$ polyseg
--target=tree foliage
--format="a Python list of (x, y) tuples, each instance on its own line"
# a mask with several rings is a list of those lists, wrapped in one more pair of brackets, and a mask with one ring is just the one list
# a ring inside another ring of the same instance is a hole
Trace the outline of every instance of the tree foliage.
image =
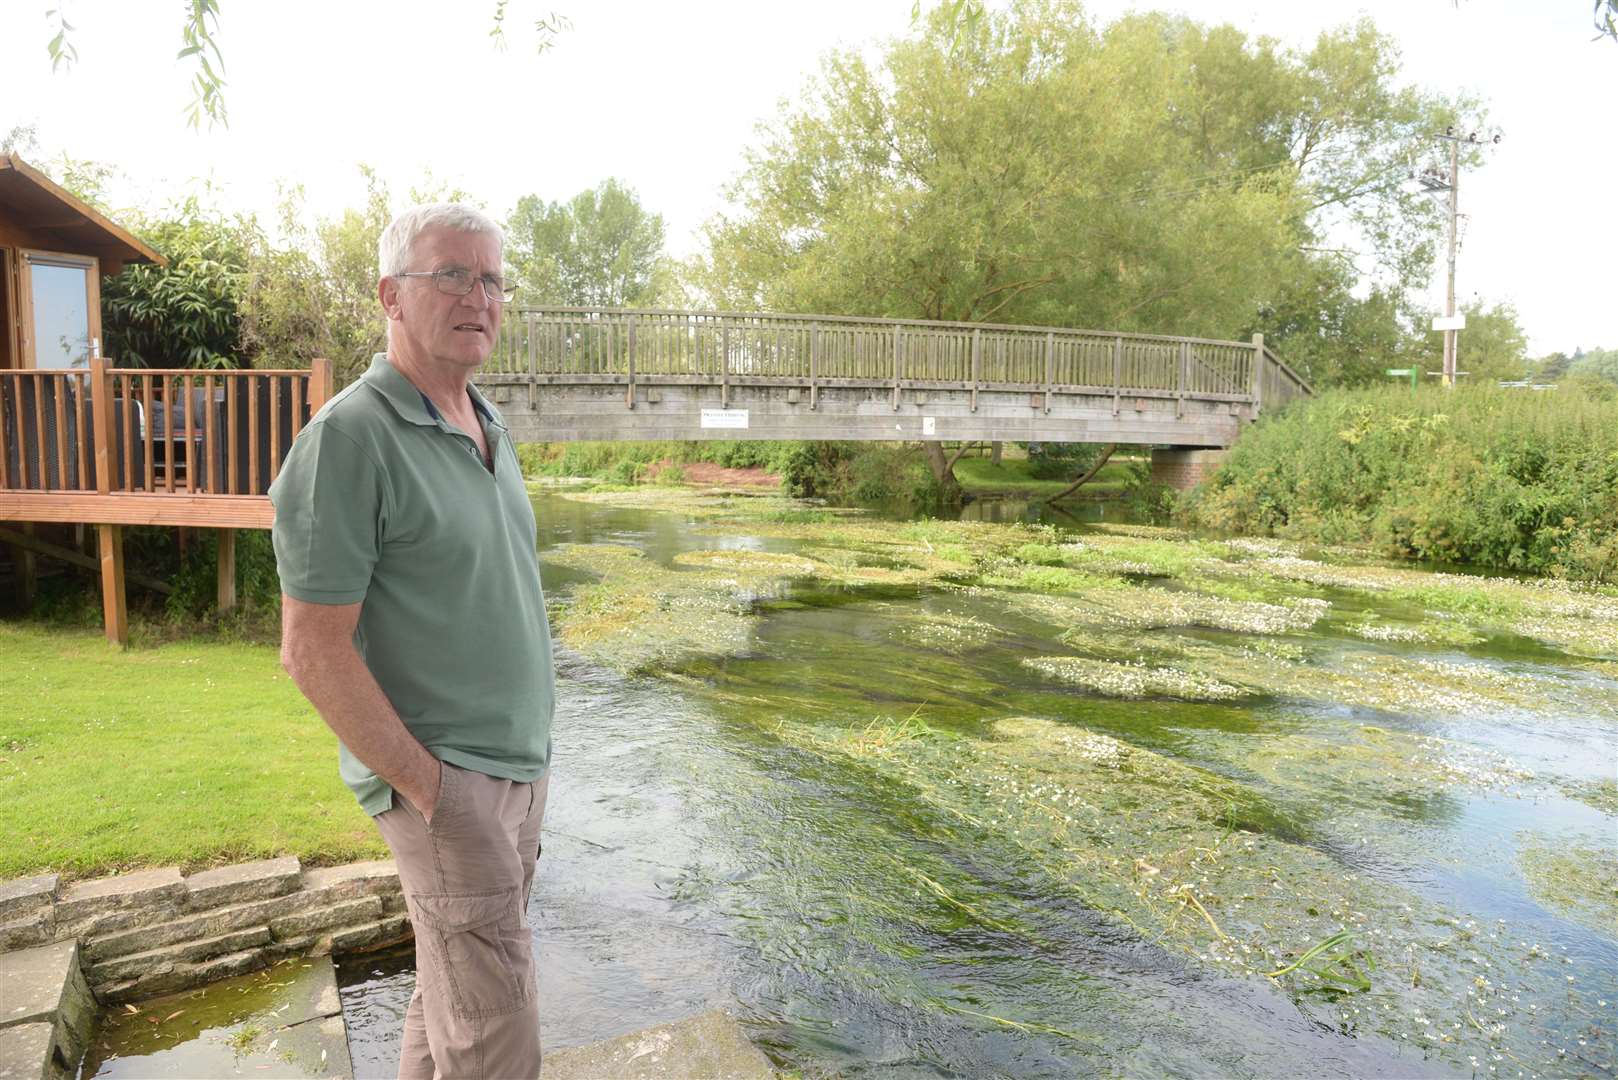
[(217, 368), (241, 367), (239, 303), (242, 295), (254, 229), (250, 221), (209, 213), (193, 195), (161, 219), (135, 222), (135, 231), (169, 260), (167, 266), (135, 263), (103, 282), (101, 293), (106, 354), (122, 366)]
[[(1397, 307), (1388, 297), (1369, 305), (1352, 302), (1353, 267), (1335, 270), (1340, 254), (1319, 251), (1332, 230), (1349, 229), (1390, 274), (1387, 297), (1428, 273), (1442, 220), (1432, 201), (1402, 192), (1400, 183), (1430, 134), (1472, 106), (1396, 86), (1397, 51), (1368, 21), (1330, 32), (1301, 54), (1268, 39), (1161, 14), (1131, 15), (1101, 27), (1065, 0), (1025, 0), (965, 24), (938, 11), (917, 34), (890, 44), (876, 62), (852, 50), (831, 55), (799, 105), (787, 109), (731, 191), (733, 210), (712, 222), (702, 282), (716, 303), (735, 307), (1160, 331), (1223, 337), (1263, 327), (1276, 338), (1321, 333), (1319, 303), (1329, 301), (1326, 323), (1367, 323)], [(1287, 317), (1263, 324), (1266, 309)]]
[(516, 273), (524, 300), (535, 303), (597, 307), (631, 307), (654, 305), (668, 291), (673, 270), (663, 252), (665, 229), (662, 216), (645, 210), (634, 191), (610, 177), (593, 189), (587, 189), (565, 202), (547, 202), (533, 195), (521, 197), (507, 222), (507, 258)]
[[(1526, 335), (1520, 325), (1515, 307), (1503, 302), (1485, 306), (1481, 300), (1461, 307), (1467, 325), (1458, 334), (1458, 365), (1471, 382), (1478, 383), (1502, 380), (1522, 380), (1527, 376), (1529, 363)], [(1442, 357), (1441, 333), (1433, 332), (1428, 339), (1436, 357)]]

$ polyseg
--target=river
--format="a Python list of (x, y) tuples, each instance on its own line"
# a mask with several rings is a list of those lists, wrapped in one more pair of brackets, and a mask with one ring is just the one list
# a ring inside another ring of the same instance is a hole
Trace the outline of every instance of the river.
[[(817, 1076), (1347, 1075), (1614, 1075), (1618, 1021), (1618, 599), (1613, 593), (1405, 569), (1357, 555), (1090, 523), (892, 523), (761, 499), (535, 493), (547, 592), (556, 606), (559, 709), (544, 850), (531, 903), (547, 1047), (573, 1046), (724, 1005), (781, 1067)], [(357, 1076), (391, 1076), (411, 977), (408, 953), (346, 965), (340, 975)]]

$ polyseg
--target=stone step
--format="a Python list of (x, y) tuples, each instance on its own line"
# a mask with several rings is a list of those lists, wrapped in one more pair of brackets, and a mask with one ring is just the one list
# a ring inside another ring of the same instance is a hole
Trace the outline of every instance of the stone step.
[(31, 916), (48, 907), (54, 902), (59, 882), (59, 875), (53, 873), (0, 883), (0, 923), (6, 923)]
[[(216, 936), (231, 931), (258, 925), (269, 925), (278, 936), (292, 936), (302, 931), (276, 929), (276, 922), (307, 913), (314, 914), (316, 923), (322, 907), (332, 908), (347, 903), (360, 903), (353, 916), (343, 916), (352, 922), (368, 921), (381, 915), (381, 897), (361, 895), (358, 891), (365, 881), (349, 881), (179, 917), (160, 922), (89, 938), (85, 944), (85, 955), (92, 962), (100, 962), (113, 957), (150, 950), (181, 942)], [(340, 920), (320, 925), (336, 925)]]
[(291, 856), (228, 866), (195, 874), (184, 880), (188, 891), (187, 906), (193, 911), (279, 896), (299, 889), (303, 870), (298, 859)]
[(383, 915), (381, 898), (377, 896), (365, 896), (272, 919), (268, 926), (276, 938), (289, 938), (321, 930), (375, 921)]
[(184, 902), (188, 891), (178, 868), (169, 867), (75, 883), (66, 889), (57, 901), (55, 914), (59, 928), (85, 921), (97, 914), (135, 908), (169, 907), (175, 910)]
[(112, 984), (98, 990), (98, 995), (106, 1004), (122, 1004), (191, 988), (222, 979), (255, 971), (269, 964), (271, 957), (265, 948), (254, 948), (194, 963), (176, 965), (170, 970)]
[(173, 970), (177, 964), (191, 963), (224, 954), (237, 952), (271, 942), (271, 930), (266, 926), (258, 926), (213, 937), (170, 945), (144, 952), (129, 954), (92, 964), (86, 974), (89, 981), (96, 988), (109, 984)]
[(706, 1080), (773, 1080), (776, 1074), (765, 1055), (749, 1041), (738, 1023), (723, 1010), (714, 1010), (683, 1020), (653, 1027), (595, 1044), (545, 1053), (542, 1070), (544, 1080), (678, 1080), (700, 1076)]

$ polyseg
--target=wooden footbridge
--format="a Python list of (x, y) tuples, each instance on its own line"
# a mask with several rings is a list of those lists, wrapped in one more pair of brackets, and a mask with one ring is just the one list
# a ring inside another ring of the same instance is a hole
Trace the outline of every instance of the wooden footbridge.
[(518, 441), (754, 439), (1118, 442), (1209, 448), (1227, 447), (1259, 411), (1311, 393), (1308, 385), (1256, 337), (1246, 342), (1101, 331), (806, 315), (522, 307), (508, 314), (497, 350), (476, 380), (503, 411)]

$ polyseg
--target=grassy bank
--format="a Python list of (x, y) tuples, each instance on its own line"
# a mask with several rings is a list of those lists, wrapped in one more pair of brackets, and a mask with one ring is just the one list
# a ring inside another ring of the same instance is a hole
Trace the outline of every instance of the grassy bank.
[[(1034, 476), (1028, 460), (1008, 455), (997, 466), (987, 457), (965, 457), (955, 465), (955, 474), (964, 492), (978, 497), (1000, 495), (1034, 499), (1048, 498), (1064, 490), (1072, 481), (1040, 479)], [(1131, 459), (1109, 461), (1092, 480), (1069, 497), (1078, 500), (1123, 498), (1140, 485), (1144, 470), (1140, 464)]]
[(53, 869), (75, 878), (141, 865), (201, 866), (289, 853), (315, 865), (385, 855), (380, 837), (337, 776), (335, 739), (280, 669), (272, 646), (190, 640), (123, 652), (110, 649), (99, 632), (59, 629), (0, 622), (0, 702), (0, 837), (0, 879)]
[(1225, 531), (1331, 543), (1367, 544), (1389, 555), (1466, 563), (1601, 582), (1618, 581), (1618, 403), (1564, 390), (1534, 393), (1479, 386), (1448, 392), (1434, 386), (1416, 393), (1393, 388), (1329, 392), (1264, 419), (1243, 435), (1216, 476), (1188, 500), (1186, 515), (1196, 525)]
[[(758, 468), (779, 478), (785, 493), (818, 497), (836, 505), (881, 508), (906, 514), (937, 510), (941, 494), (919, 447), (908, 443), (733, 441), (689, 442), (659, 441), (655, 442), (586, 442), (524, 445), (518, 450), (528, 477), (583, 477), (614, 485), (679, 485), (695, 472), (689, 465), (712, 464), (727, 468)], [(963, 493), (977, 497), (1047, 498), (1060, 493), (1083, 468), (1043, 477), (1019, 445), (1008, 445), (1000, 464), (979, 456), (962, 457), (954, 469)], [(1147, 470), (1142, 462), (1123, 458), (1109, 463), (1071, 499), (1121, 498), (1130, 494), (1143, 483)]]

